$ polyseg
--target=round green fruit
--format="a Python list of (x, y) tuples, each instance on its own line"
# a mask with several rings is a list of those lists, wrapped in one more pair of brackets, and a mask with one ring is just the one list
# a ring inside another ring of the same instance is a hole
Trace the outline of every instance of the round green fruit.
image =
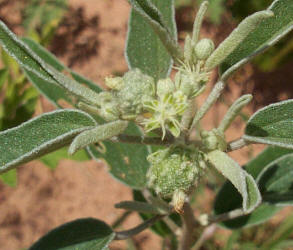
[(195, 148), (192, 148), (180, 146), (175, 146), (163, 150), (159, 150), (148, 157), (148, 161), (152, 164), (147, 174), (149, 187), (154, 189), (157, 194), (163, 198), (171, 198), (174, 194), (178, 194), (178, 192), (187, 194), (191, 191), (194, 186), (198, 183), (199, 178), (202, 174), (203, 170), (205, 167), (204, 155)]

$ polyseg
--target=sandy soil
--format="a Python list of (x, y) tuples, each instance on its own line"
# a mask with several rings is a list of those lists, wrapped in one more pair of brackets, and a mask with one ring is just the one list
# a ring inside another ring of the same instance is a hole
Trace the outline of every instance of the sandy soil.
[[(19, 183), (17, 188), (10, 188), (0, 183), (0, 250), (16, 250), (27, 247), (49, 230), (68, 221), (83, 217), (94, 217), (99, 218), (110, 224), (122, 213), (112, 206), (119, 201), (131, 199), (131, 190), (110, 177), (105, 166), (93, 161), (82, 163), (77, 163), (64, 159), (56, 170), (52, 171), (45, 167), (41, 162), (35, 161), (27, 164), (19, 170)], [(64, 30), (58, 30), (57, 37), (51, 48), (64, 63), (73, 66), (73, 69), (102, 85), (105, 76), (126, 71), (127, 67), (124, 57), (125, 40), (127, 29), (127, 21), (130, 8), (126, 0), (89, 0), (85, 1), (77, 0), (69, 0), (70, 4), (73, 8), (71, 16), (76, 18), (71, 20), (72, 34), (67, 38), (68, 46), (64, 46)], [(253, 73), (253, 69), (249, 65), (239, 76), (232, 81), (226, 94), (229, 103), (243, 93), (240, 82), (247, 81), (245, 91), (249, 93), (256, 88), (256, 81), (249, 78)], [(155, 250), (159, 249), (159, 237), (147, 231), (137, 236), (134, 240), (139, 249), (144, 250), (151, 249)], [(214, 110), (208, 114), (204, 121), (204, 126), (208, 129), (213, 127), (223, 115), (227, 107), (223, 104), (218, 104)], [(227, 135), (228, 140), (234, 139), (240, 136), (243, 129), (243, 124), (239, 118)], [(218, 41), (222, 39), (223, 34), (217, 30), (212, 29), (209, 24), (205, 24), (205, 34), (210, 37), (217, 37)], [(241, 164), (247, 161), (249, 150), (242, 150), (232, 154)], [(244, 111), (251, 114), (254, 109), (264, 105), (267, 100), (258, 96), (256, 102)], [(82, 29), (74, 37), (74, 22), (79, 18), (85, 20), (83, 24), (86, 28)], [(134, 215), (127, 219), (124, 228), (128, 228), (139, 223), (140, 219)], [(125, 249), (125, 244), (121, 242), (111, 244), (111, 249)], [(279, 96), (270, 97), (279, 99), (286, 98), (286, 90), (281, 90)], [(45, 100), (45, 112), (54, 109)], [(228, 24), (225, 29), (226, 34), (231, 28)], [(254, 154), (262, 148), (256, 147)], [(179, 35), (184, 36), (184, 28)], [(89, 51), (85, 50), (86, 47), (92, 47)], [(204, 95), (199, 101), (204, 101)]]

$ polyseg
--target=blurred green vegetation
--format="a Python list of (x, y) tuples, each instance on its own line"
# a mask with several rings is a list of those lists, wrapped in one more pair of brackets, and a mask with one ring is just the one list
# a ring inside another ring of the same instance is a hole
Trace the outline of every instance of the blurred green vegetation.
[[(32, 117), (35, 112), (39, 98), (39, 92), (31, 85), (19, 66), (12, 57), (6, 54), (3, 49), (0, 49), (0, 131), (19, 125)], [(21, 3), (21, 22), (20, 24), (23, 28), (23, 32), (24, 36), (29, 37), (46, 47), (49, 45), (53, 38), (55, 33), (67, 10), (67, 0), (26, 0)], [(11, 186), (17, 186), (16, 170), (12, 170), (0, 176), (3, 182)]]

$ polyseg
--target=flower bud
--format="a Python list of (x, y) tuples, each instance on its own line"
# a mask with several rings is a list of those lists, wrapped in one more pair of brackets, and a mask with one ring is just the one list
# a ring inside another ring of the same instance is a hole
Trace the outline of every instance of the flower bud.
[(211, 55), (214, 50), (215, 47), (213, 41), (205, 38), (205, 39), (200, 40), (196, 45), (194, 49), (196, 57), (200, 60), (205, 60)]
[(210, 131), (202, 131), (201, 134), (202, 140), (205, 147), (209, 150), (215, 150), (217, 149), (222, 151), (226, 150), (227, 146), (227, 145), (224, 134), (220, 131), (218, 129), (214, 129)]
[(100, 116), (107, 121), (114, 121), (118, 119), (119, 119), (119, 113), (118, 104), (116, 100), (116, 99), (111, 92), (105, 92), (107, 91), (99, 93), (99, 99), (98, 101), (100, 106), (99, 111)]
[(170, 78), (165, 78), (167, 79), (162, 79), (157, 82), (157, 90), (156, 92), (159, 97), (164, 97), (165, 95), (173, 93), (175, 90), (175, 86), (173, 82)]
[(119, 107), (123, 115), (127, 115), (138, 114), (142, 111), (143, 103), (148, 100), (154, 99), (154, 87), (155, 89), (154, 79), (151, 77), (142, 73), (139, 69), (135, 69), (126, 73), (123, 77), (124, 84), (122, 88), (116, 93), (117, 100), (119, 103)]
[(105, 81), (106, 86), (110, 88), (111, 89), (118, 90), (122, 89), (122, 88), (124, 84), (123, 78), (121, 77), (107, 77), (106, 76)]

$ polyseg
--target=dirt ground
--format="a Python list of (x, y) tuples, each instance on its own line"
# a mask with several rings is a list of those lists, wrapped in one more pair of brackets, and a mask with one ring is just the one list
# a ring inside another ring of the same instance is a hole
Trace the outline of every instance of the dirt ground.
[[(114, 208), (114, 204), (120, 201), (131, 199), (131, 190), (113, 179), (107, 172), (107, 167), (103, 164), (92, 161), (84, 163), (78, 163), (64, 159), (55, 171), (51, 171), (38, 161), (34, 161), (19, 169), (18, 175), (19, 181), (17, 188), (10, 188), (0, 183), (0, 250), (18, 250), (29, 246), (47, 231), (63, 223), (82, 217), (94, 217), (99, 218), (110, 224), (123, 212)], [(124, 72), (128, 69), (124, 57), (125, 38), (127, 31), (127, 23), (130, 7), (126, 0), (117, 0), (113, 1), (105, 0), (70, 0), (71, 12), (71, 19), (67, 19), (67, 26), (71, 26), (71, 34), (64, 34), (63, 26), (59, 29), (51, 49), (66, 64), (72, 66), (74, 70), (102, 85), (104, 76)], [(247, 66), (230, 84), (225, 94), (230, 103), (244, 92), (249, 93), (257, 89), (261, 89), (262, 95), (257, 92), (254, 102), (244, 112), (251, 113), (256, 109), (275, 100), (289, 98), (289, 85), (272, 95), (269, 90), (265, 91), (257, 84), (261, 81), (267, 81), (267, 85), (271, 86), (273, 80), (280, 82), (285, 80), (273, 74), (266, 78), (262, 73), (257, 73), (258, 78), (250, 77), (256, 73), (252, 66)], [(140, 250), (159, 250), (160, 238), (147, 230), (135, 237), (134, 242)], [(214, 110), (208, 114), (204, 121), (204, 126), (208, 129), (213, 127), (223, 115), (227, 107), (223, 104), (218, 104)], [(210, 24), (206, 23), (204, 34), (209, 37), (215, 37), (219, 41), (231, 30), (232, 26), (226, 24), (224, 33), (212, 28)], [(243, 130), (243, 124), (239, 118), (227, 135), (228, 140), (238, 138)], [(241, 150), (231, 155), (242, 165), (248, 159), (249, 150)], [(140, 222), (139, 216), (133, 215), (126, 220), (124, 229), (134, 226)], [(115, 242), (109, 249), (117, 250), (127, 248), (123, 242)], [(287, 71), (287, 79), (293, 79), (292, 72), (289, 70), (292, 64), (281, 70)], [(54, 108), (45, 102), (46, 112)], [(184, 25), (182, 25), (180, 36), (184, 36)], [(254, 155), (262, 148), (255, 147)], [(242, 87), (244, 81), (246, 86), (244, 91)], [(5, 15), (6, 19), (10, 19), (9, 15)], [(203, 101), (204, 96), (199, 101)]]

